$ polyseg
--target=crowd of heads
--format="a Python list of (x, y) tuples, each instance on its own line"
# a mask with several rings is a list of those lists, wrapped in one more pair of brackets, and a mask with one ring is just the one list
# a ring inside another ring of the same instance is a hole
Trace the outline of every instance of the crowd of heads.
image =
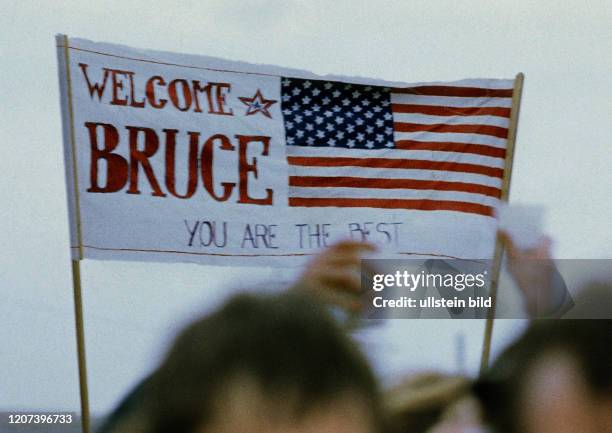
[(569, 319), (557, 321), (543, 320), (532, 324), (525, 333), (500, 356), (489, 371), (475, 386), (475, 391), (481, 401), (486, 424), (492, 426), (494, 432), (515, 433), (603, 433), (612, 432), (612, 321), (590, 319), (576, 320)]
[(109, 432), (160, 433), (334, 433), (373, 433), (379, 431), (383, 420), (378, 384), (365, 358), (353, 341), (340, 329), (322, 305), (305, 294), (287, 293), (279, 295), (241, 295), (232, 299), (216, 312), (191, 324), (177, 338), (157, 370), (134, 391), (102, 429)]
[[(194, 322), (179, 334), (157, 369), (128, 395), (101, 427), (99, 433), (612, 433), (612, 320), (584, 320), (585, 312), (574, 312), (584, 319), (534, 320), (525, 332), (497, 358), (491, 367), (478, 379), (428, 372), (402, 378), (388, 389), (382, 391), (366, 359), (347, 331), (330, 313), (327, 302), (333, 299), (354, 310), (354, 299), (349, 296), (358, 289), (353, 275), (341, 275), (333, 260), (355, 264), (357, 246), (328, 251), (329, 261), (319, 258), (314, 260), (299, 284), (281, 295), (242, 294), (234, 297), (215, 312)], [(583, 292), (581, 305), (606, 317), (612, 307), (612, 286), (596, 283)]]

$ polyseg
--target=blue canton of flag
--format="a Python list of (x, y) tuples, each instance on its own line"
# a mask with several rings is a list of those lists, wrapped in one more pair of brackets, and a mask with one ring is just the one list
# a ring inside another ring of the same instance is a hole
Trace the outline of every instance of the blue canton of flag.
[(291, 78), (282, 78), (282, 108), (286, 133), (286, 141), (287, 145), (373, 149), (394, 148), (393, 115), (391, 109), (390, 89), (385, 87)]

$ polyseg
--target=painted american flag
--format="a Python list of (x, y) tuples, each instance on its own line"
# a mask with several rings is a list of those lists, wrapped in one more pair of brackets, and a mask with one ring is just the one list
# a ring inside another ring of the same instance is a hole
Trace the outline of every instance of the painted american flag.
[(455, 83), (431, 84), (397, 88), (319, 80), (283, 78), (281, 82), (282, 110), (284, 121), (289, 169), (289, 207), (334, 207), (403, 209), (462, 212), (492, 217), (500, 198), (513, 89), (511, 80), (466, 80)]

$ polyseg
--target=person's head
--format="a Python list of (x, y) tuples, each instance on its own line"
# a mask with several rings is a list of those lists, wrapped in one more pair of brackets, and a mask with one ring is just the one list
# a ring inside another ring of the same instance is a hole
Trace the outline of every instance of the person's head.
[(612, 432), (612, 321), (608, 320), (560, 320), (535, 322), (527, 332), (498, 359), (486, 378), (476, 388), (484, 405), (486, 414), (495, 431), (505, 433), (603, 433)]
[[(557, 348), (543, 354), (534, 362), (530, 370), (526, 375), (524, 387), (518, 396), (520, 400), (519, 409), (523, 417), (520, 425), (525, 433), (612, 433), (612, 388), (599, 386), (609, 380), (610, 374), (602, 376), (593, 370), (600, 370), (604, 365), (595, 366), (586, 364), (584, 358), (564, 348)], [(607, 356), (608, 368), (612, 365), (612, 357)], [(591, 356), (598, 357), (600, 353), (598, 348)], [(596, 357), (588, 363), (599, 363)], [(579, 324), (576, 328), (582, 328), (584, 324)], [(612, 332), (612, 328), (608, 327), (608, 332)], [(608, 344), (607, 351), (611, 350)]]
[(192, 324), (179, 335), (162, 364), (148, 381), (143, 413), (151, 433), (375, 433), (380, 421), (379, 397), (376, 381), (365, 358), (322, 308), (307, 298), (293, 294), (270, 296), (241, 295), (232, 299), (215, 313)]

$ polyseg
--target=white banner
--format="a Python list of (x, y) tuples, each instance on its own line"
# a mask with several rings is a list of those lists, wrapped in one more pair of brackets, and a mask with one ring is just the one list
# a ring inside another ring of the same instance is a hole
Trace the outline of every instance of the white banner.
[(445, 83), (393, 83), (372, 79), (320, 76), (302, 71), (228, 61), (215, 58), (142, 50), (58, 36), (57, 40), (73, 258), (127, 260), (181, 261), (220, 265), (295, 266), (336, 240), (349, 238), (377, 243), (388, 256), (490, 259), (493, 254), (496, 224), (492, 214), (500, 199), (513, 88), (513, 80), (476, 79)]

